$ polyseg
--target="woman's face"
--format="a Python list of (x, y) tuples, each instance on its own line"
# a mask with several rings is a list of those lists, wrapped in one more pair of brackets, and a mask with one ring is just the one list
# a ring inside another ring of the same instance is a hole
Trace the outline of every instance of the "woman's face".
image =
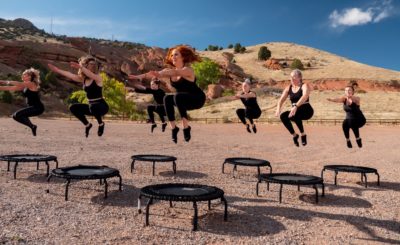
[(301, 83), (301, 77), (297, 74), (295, 74), (291, 76), (291, 80), (292, 84), (297, 86), (298, 85)]
[(346, 87), (345, 90), (345, 96), (352, 96), (354, 93), (353, 89), (350, 87)]
[(159, 85), (157, 85), (153, 80), (150, 85), (151, 89), (154, 90), (158, 90), (159, 89)]
[(174, 66), (178, 65), (176, 64), (181, 64), (183, 63), (183, 59), (181, 53), (176, 49), (174, 49), (171, 54), (171, 60)]
[(243, 92), (244, 92), (248, 93), (250, 90), (250, 85), (249, 84), (245, 82), (245, 83), (242, 84), (242, 88)]
[(31, 74), (29, 73), (24, 73), (21, 77), (24, 82), (31, 82)]
[(92, 72), (96, 72), (96, 65), (97, 65), (95, 61), (93, 60), (91, 60), (87, 62), (86, 67), (88, 69)]

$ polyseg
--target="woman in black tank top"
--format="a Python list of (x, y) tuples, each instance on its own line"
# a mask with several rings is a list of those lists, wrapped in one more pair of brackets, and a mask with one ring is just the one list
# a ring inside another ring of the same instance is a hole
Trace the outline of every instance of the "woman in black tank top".
[[(275, 115), (280, 117), (281, 121), (293, 137), (294, 143), (298, 148), (299, 144), (298, 140), (299, 136), (295, 131), (291, 122), (294, 121), (300, 131), (302, 144), (303, 146), (307, 145), (307, 137), (305, 133), (302, 121), (310, 119), (313, 115), (314, 111), (309, 102), (309, 96), (311, 91), (311, 87), (307, 84), (302, 84), (302, 75), (300, 70), (296, 69), (291, 72), (291, 84), (285, 88), (279, 101), (277, 107)], [(292, 106), (290, 111), (286, 111), (280, 114), (282, 105), (288, 96), (291, 101)]]
[(78, 103), (70, 106), (70, 110), (85, 126), (85, 136), (88, 137), (92, 124), (87, 120), (86, 115), (93, 115), (99, 123), (98, 132), (98, 136), (103, 136), (105, 124), (101, 118), (109, 111), (109, 107), (102, 95), (102, 89), (103, 83), (102, 78), (98, 72), (98, 65), (95, 58), (92, 56), (84, 56), (79, 59), (79, 63), (74, 62), (70, 62), (71, 67), (78, 69), (78, 74), (74, 74), (70, 72), (60, 69), (52, 64), (48, 64), (49, 68), (54, 72), (62, 75), (76, 82), (83, 84), (83, 89), (86, 93), (89, 104), (84, 104)]
[(40, 71), (31, 68), (24, 71), (22, 75), (22, 82), (14, 81), (0, 81), (0, 84), (7, 85), (11, 86), (0, 86), (0, 91), (22, 91), (24, 98), (25, 96), (28, 107), (19, 110), (13, 114), (13, 119), (22, 124), (26, 125), (31, 129), (33, 136), (36, 136), (37, 125), (32, 124), (29, 118), (30, 117), (41, 115), (44, 111), (44, 107), (41, 101), (39, 96), (40, 80)]
[(191, 138), (191, 128), (189, 125), (187, 111), (202, 108), (205, 102), (206, 97), (203, 91), (197, 86), (194, 71), (190, 65), (191, 63), (201, 61), (200, 57), (196, 53), (191, 47), (183, 45), (179, 45), (169, 49), (165, 63), (173, 68), (168, 69), (168, 68), (161, 71), (151, 71), (145, 74), (134, 76), (131, 78), (139, 79), (156, 77), (159, 78), (167, 78), (171, 85), (177, 92), (174, 94), (164, 96), (164, 105), (166, 113), (172, 129), (172, 139), (174, 143), (177, 143), (177, 137), (179, 130), (175, 122), (175, 112), (174, 107), (177, 107), (182, 120), (184, 138), (187, 143)]
[(359, 133), (359, 129), (365, 125), (366, 121), (365, 117), (360, 109), (360, 98), (354, 95), (354, 88), (357, 84), (346, 86), (345, 91), (345, 95), (339, 98), (328, 98), (327, 100), (331, 102), (341, 103), (343, 104), (343, 108), (346, 113), (346, 117), (342, 124), (342, 128), (346, 139), (346, 143), (348, 148), (352, 148), (352, 144), (350, 140), (350, 130), (351, 128), (355, 136), (358, 147), (362, 148), (362, 141)]
[[(154, 99), (154, 104), (149, 105), (147, 106), (147, 110), (149, 118), (150, 123), (152, 124), (151, 127), (151, 133), (153, 133), (153, 130), (158, 126), (155, 122), (154, 116), (154, 112), (156, 112), (159, 116), (162, 123), (162, 132), (164, 132), (166, 128), (167, 124), (165, 121), (165, 117), (166, 115), (164, 105), (164, 101), (165, 91), (159, 87), (161, 86), (160, 85), (161, 81), (154, 77), (151, 81), (150, 86), (150, 88), (137, 84), (132, 84), (133, 88), (126, 87), (138, 93), (148, 94), (152, 94)], [(135, 79), (133, 75), (128, 76), (133, 79)]]
[[(257, 102), (256, 93), (252, 91), (250, 91), (250, 80), (246, 79), (244, 83), (243, 81), (242, 88), (242, 92), (241, 92), (232, 98), (236, 99), (240, 99), (245, 106), (245, 110), (241, 108), (236, 110), (236, 114), (237, 114), (240, 120), (246, 127), (247, 132), (251, 133), (250, 126), (255, 134), (257, 131), (256, 125), (254, 123), (253, 119), (258, 119), (261, 115), (261, 110)], [(250, 123), (249, 125), (246, 121), (246, 117)]]

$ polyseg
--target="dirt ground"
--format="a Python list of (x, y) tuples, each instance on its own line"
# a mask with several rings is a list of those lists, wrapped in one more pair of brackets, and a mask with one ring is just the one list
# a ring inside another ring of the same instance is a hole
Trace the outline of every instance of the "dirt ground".
[[(400, 127), (366, 126), (360, 130), (364, 146), (360, 150), (353, 141), (353, 149), (347, 149), (340, 126), (325, 126), (305, 125), (309, 144), (304, 147), (294, 147), (290, 134), (280, 125), (258, 125), (258, 134), (248, 134), (242, 124), (192, 124), (192, 142), (183, 142), (182, 130), (176, 145), (170, 140), (170, 129), (162, 134), (160, 125), (151, 135), (150, 125), (125, 122), (106, 122), (105, 136), (98, 138), (95, 126), (88, 139), (84, 137), (83, 127), (78, 121), (33, 119), (38, 126), (38, 137), (32, 137), (30, 130), (8, 118), (0, 118), (0, 154), (29, 153), (51, 154), (57, 156), (61, 167), (80, 164), (105, 165), (119, 169), (123, 179), (123, 192), (118, 191), (117, 178), (109, 181), (109, 196), (104, 200), (104, 188), (96, 181), (73, 182), (69, 189), (69, 201), (64, 201), (65, 186), (62, 180), (53, 180), (47, 185), (44, 164), (38, 171), (35, 164), (19, 164), (16, 181), (7, 170), (7, 162), (0, 162), (0, 243), (57, 244), (280, 244), (331, 244), (400, 243), (400, 146)], [(275, 172), (292, 172), (320, 176), (323, 166), (327, 164), (350, 164), (377, 168), (381, 177), (381, 186), (377, 186), (375, 174), (368, 174), (368, 189), (361, 183), (359, 174), (338, 173), (338, 186), (333, 185), (334, 175), (330, 170), (325, 172), (326, 195), (316, 205), (314, 190), (304, 186), (299, 192), (296, 186), (284, 186), (282, 204), (278, 199), (279, 185), (272, 183), (268, 192), (265, 184), (261, 184), (260, 196), (256, 197), (256, 168), (238, 167), (237, 178), (232, 178), (232, 166), (226, 165), (224, 174), (220, 173), (222, 164), (226, 157), (251, 157), (269, 160)], [(228, 222), (223, 222), (223, 206), (217, 201), (213, 202), (212, 209), (208, 211), (207, 202), (199, 203), (199, 227), (197, 232), (191, 231), (192, 226), (193, 208), (191, 203), (176, 203), (171, 209), (168, 202), (158, 201), (151, 206), (150, 226), (144, 226), (145, 216), (137, 211), (137, 200), (141, 188), (147, 185), (168, 182), (207, 184), (223, 188), (229, 206)], [(151, 176), (151, 164), (138, 161), (134, 173), (129, 172), (132, 154), (161, 154), (177, 156), (177, 175), (173, 174), (170, 163), (157, 163), (155, 176)]]

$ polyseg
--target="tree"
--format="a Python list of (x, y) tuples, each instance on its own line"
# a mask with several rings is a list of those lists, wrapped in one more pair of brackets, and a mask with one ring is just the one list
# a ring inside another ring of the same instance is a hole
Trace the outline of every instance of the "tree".
[(240, 43), (236, 43), (234, 47), (234, 53), (240, 53), (240, 51), (241, 47), (242, 47)]
[(291, 64), (290, 68), (295, 69), (304, 70), (304, 66), (300, 59), (295, 58)]
[(211, 60), (212, 59), (204, 58), (203, 61), (192, 64), (192, 68), (194, 69), (195, 75), (197, 79), (197, 84), (198, 84), (200, 88), (204, 89), (208, 86), (207, 85), (216, 83), (219, 79), (221, 75), (218, 64)]
[(233, 48), (233, 44), (229, 44), (227, 48), (229, 49)]
[(240, 49), (240, 53), (244, 53), (246, 50), (246, 49), (243, 45)]
[(270, 58), (271, 56), (271, 51), (265, 46), (261, 46), (258, 53), (258, 59), (261, 60), (266, 60)]

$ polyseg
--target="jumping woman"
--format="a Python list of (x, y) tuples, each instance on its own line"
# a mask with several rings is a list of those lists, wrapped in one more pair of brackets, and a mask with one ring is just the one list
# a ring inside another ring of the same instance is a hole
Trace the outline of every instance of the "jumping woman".
[(343, 108), (346, 113), (346, 117), (342, 124), (343, 131), (346, 139), (347, 147), (352, 149), (352, 144), (350, 140), (350, 130), (351, 128), (356, 138), (356, 142), (358, 147), (362, 148), (362, 141), (359, 133), (359, 129), (365, 125), (366, 121), (365, 117), (360, 109), (360, 98), (354, 95), (355, 90), (354, 87), (358, 84), (353, 84), (345, 87), (345, 95), (339, 98), (328, 98), (327, 100), (331, 102), (341, 103), (343, 104)]
[[(305, 133), (302, 121), (310, 119), (313, 115), (314, 112), (312, 107), (309, 102), (309, 97), (311, 90), (310, 85), (302, 82), (302, 74), (300, 70), (296, 69), (291, 72), (291, 84), (285, 88), (278, 102), (275, 116), (280, 116), (281, 121), (293, 137), (294, 143), (298, 148), (299, 144), (298, 140), (299, 136), (295, 131), (291, 122), (294, 121), (300, 131), (302, 144), (304, 147), (307, 143), (307, 137)], [(288, 96), (290, 98), (292, 107), (290, 111), (286, 111), (280, 114), (282, 106)]]
[(88, 137), (92, 124), (88, 122), (86, 115), (93, 115), (99, 123), (98, 132), (98, 136), (103, 136), (105, 124), (101, 118), (109, 111), (109, 107), (102, 95), (102, 87), (103, 85), (102, 78), (98, 72), (98, 65), (95, 58), (92, 56), (84, 56), (79, 59), (79, 63), (74, 62), (70, 62), (70, 67), (78, 69), (78, 74), (74, 74), (70, 72), (60, 69), (52, 64), (48, 64), (49, 68), (54, 72), (62, 75), (76, 82), (83, 84), (83, 88), (86, 93), (89, 104), (74, 104), (70, 106), (70, 110), (74, 116), (78, 118), (85, 126), (85, 136)]
[(40, 80), (40, 72), (32, 68), (25, 70), (22, 74), (22, 82), (14, 81), (4, 81), (0, 80), (0, 84), (7, 85), (10, 86), (0, 86), (0, 91), (22, 91), (24, 97), (26, 97), (26, 102), (28, 107), (19, 110), (13, 114), (13, 119), (22, 124), (26, 125), (31, 129), (33, 136), (36, 136), (37, 125), (32, 124), (29, 118), (30, 117), (41, 115), (44, 111), (44, 106), (41, 101), (39, 96)]

